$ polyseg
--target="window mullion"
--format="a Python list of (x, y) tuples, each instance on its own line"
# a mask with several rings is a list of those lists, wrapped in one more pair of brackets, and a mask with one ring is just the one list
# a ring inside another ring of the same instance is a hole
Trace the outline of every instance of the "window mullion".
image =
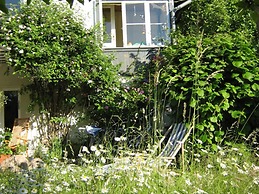
[(123, 12), (122, 16), (122, 20), (123, 36), (123, 47), (126, 47), (127, 45), (127, 30), (126, 17), (126, 13), (127, 15), (126, 10), (126, 3), (124, 2), (123, 1), (121, 5), (122, 7), (122, 14)]
[(151, 45), (151, 29), (150, 16), (151, 12), (150, 14), (150, 8), (149, 10), (150, 3), (146, 2), (144, 3), (145, 5), (145, 14), (144, 12), (145, 16), (145, 21), (146, 37), (146, 42), (148, 46)]

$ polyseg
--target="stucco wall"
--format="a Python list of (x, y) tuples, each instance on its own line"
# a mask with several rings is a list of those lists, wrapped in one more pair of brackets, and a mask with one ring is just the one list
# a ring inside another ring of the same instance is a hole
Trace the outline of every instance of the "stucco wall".
[[(0, 62), (0, 91), (20, 91), (20, 90), (23, 84), (24, 85), (28, 83), (28, 81), (27, 80), (19, 78), (17, 75), (11, 75), (13, 74), (5, 75), (5, 74), (7, 67), (7, 65), (5, 64), (1, 64)], [(19, 118), (23, 118), (30, 117), (30, 113), (28, 111), (29, 100), (29, 96), (25, 94), (21, 95), (19, 93), (18, 100), (19, 106), (18, 110), (18, 114)], [(0, 128), (4, 127), (4, 107), (1, 107), (0, 110)]]

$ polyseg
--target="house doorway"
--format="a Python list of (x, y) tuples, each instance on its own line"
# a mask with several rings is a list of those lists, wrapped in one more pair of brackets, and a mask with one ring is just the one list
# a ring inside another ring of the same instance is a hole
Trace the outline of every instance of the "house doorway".
[(5, 128), (7, 128), (12, 129), (13, 127), (14, 122), (15, 118), (18, 118), (18, 91), (4, 91), (4, 95), (6, 96), (6, 102), (4, 106), (4, 124)]

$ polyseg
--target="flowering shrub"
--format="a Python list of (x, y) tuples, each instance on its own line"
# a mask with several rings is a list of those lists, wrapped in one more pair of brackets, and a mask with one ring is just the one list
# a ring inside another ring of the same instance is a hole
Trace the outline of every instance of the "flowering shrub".
[(100, 34), (98, 27), (90, 29), (85, 29), (82, 20), (77, 14), (76, 18), (67, 3), (52, 3), (48, 6), (43, 2), (35, 0), (28, 6), (22, 4), (20, 9), (13, 9), (9, 14), (1, 17), (0, 39), (1, 45), (8, 50), (7, 55), (9, 71), (11, 68), (14, 74), (30, 80), (30, 84), (24, 88), (24, 92), (29, 92), (31, 97), (32, 106), (38, 105), (40, 112), (45, 112), (49, 121), (53, 121), (51, 125), (54, 130), (54, 132), (60, 130), (60, 126), (75, 109), (80, 110), (85, 107), (96, 104), (94, 96), (102, 97), (109, 95), (110, 88), (117, 85), (117, 67), (111, 63), (111, 57), (104, 55), (98, 35)]
[(0, 92), (0, 108), (4, 105), (6, 98), (3, 92)]
[(0, 128), (0, 155), (3, 154), (12, 154), (12, 150), (8, 147), (8, 142), (10, 141), (8, 141), (11, 137), (11, 132), (5, 131), (4, 129)]

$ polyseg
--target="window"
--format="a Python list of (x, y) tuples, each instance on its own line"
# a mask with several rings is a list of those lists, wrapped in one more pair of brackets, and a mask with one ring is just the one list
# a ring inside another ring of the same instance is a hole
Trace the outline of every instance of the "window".
[(105, 29), (107, 37), (104, 43), (104, 47), (128, 47), (151, 46), (160, 46), (165, 44), (165, 41), (168, 41), (169, 27), (169, 20), (168, 1), (146, 1), (142, 0), (136, 1), (132, 1), (128, 0), (124, 1), (107, 0), (103, 0), (101, 6), (101, 12), (103, 25)]
[(19, 8), (20, 4), (20, 0), (5, 0), (5, 1), (7, 8), (10, 8), (12, 6), (16, 6), (14, 7)]

